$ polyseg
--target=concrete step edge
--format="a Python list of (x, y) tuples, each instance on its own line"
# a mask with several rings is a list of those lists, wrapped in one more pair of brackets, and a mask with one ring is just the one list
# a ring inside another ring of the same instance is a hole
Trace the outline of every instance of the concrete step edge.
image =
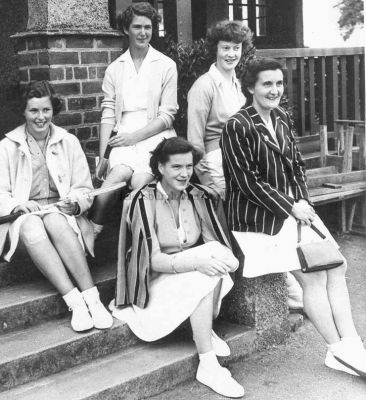
[(138, 340), (125, 323), (115, 320), (112, 328), (107, 330), (99, 330), (95, 329), (84, 333), (76, 333), (71, 329), (69, 317), (62, 320), (52, 321), (21, 331), (9, 333), (0, 337), (0, 352), (2, 356), (0, 360), (0, 391), (7, 390), (13, 387), (66, 369), (112, 353), (136, 344)]
[[(0, 335), (4, 333), (34, 325), (43, 321), (48, 321), (67, 313), (67, 308), (59, 293), (46, 281), (37, 281), (4, 288), (0, 289)], [(98, 268), (92, 271), (93, 278), (101, 294), (102, 302), (110, 301), (113, 297), (114, 293), (115, 271), (115, 264), (111, 263), (102, 268)]]
[[(6, 392), (0, 393), (0, 400), (15, 398), (19, 400), (50, 400), (62, 400), (66, 398), (70, 400), (96, 400), (119, 399), (129, 400), (147, 398), (172, 388), (178, 384), (195, 377), (198, 359), (197, 354), (192, 341), (183, 340), (170, 337), (156, 343), (137, 345), (97, 360), (85, 364), (18, 387)], [(254, 331), (234, 324), (221, 323), (217, 331), (230, 345), (233, 355), (223, 360), (224, 365), (238, 359), (253, 352), (256, 347), (256, 335)]]

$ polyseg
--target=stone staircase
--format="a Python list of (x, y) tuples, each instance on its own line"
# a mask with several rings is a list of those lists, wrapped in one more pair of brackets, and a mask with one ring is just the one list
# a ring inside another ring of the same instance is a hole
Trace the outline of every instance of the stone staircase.
[[(60, 296), (35, 268), (27, 257), (22, 255), (11, 263), (0, 262), (0, 399), (32, 400), (133, 399), (141, 399), (156, 395), (186, 380), (194, 378), (197, 362), (197, 355), (188, 330), (181, 330), (177, 333), (157, 342), (148, 344), (138, 340), (124, 323), (115, 320), (114, 325), (110, 330), (92, 330), (82, 334), (73, 332), (70, 326), (70, 316)], [(96, 261), (90, 262), (93, 276), (100, 291), (102, 300), (106, 304), (113, 298), (114, 290), (116, 260), (114, 255), (116, 247), (116, 235), (109, 235), (98, 245)], [(220, 322), (215, 328), (231, 347), (233, 356), (222, 361), (226, 363), (247, 355), (256, 348), (256, 332), (241, 325)]]

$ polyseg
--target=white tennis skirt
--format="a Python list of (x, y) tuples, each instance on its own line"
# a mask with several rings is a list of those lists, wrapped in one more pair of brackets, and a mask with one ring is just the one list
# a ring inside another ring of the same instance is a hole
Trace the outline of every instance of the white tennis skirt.
[[(151, 153), (164, 138), (168, 138), (176, 136), (175, 130), (171, 128), (154, 135), (131, 146), (114, 147), (110, 153), (109, 164), (109, 168), (122, 164), (131, 168), (135, 174), (140, 173), (147, 173), (152, 174), (149, 164), (151, 156)], [(141, 111), (125, 112), (122, 117), (121, 124), (119, 128), (118, 134), (125, 132), (129, 133), (146, 126), (148, 122), (146, 109)]]
[[(260, 276), (272, 273), (278, 273), (292, 271), (301, 269), (296, 249), (297, 247), (297, 221), (290, 215), (285, 221), (279, 233), (273, 236), (262, 233), (232, 231), (233, 234), (245, 256), (243, 272), (243, 276), (248, 278)], [(302, 225), (301, 230), (301, 243), (318, 242), (323, 240), (316, 232), (306, 225)], [(326, 237), (332, 241), (337, 248), (339, 247), (334, 239), (319, 217), (316, 216), (313, 223)]]

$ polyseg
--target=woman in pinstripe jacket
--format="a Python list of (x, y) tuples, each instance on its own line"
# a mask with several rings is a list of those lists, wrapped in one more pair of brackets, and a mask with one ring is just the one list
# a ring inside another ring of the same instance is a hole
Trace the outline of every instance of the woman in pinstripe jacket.
[(310, 227), (312, 223), (337, 245), (327, 229), (315, 212), (310, 201), (306, 181), (304, 165), (296, 145), (289, 114), (278, 106), (284, 89), (282, 65), (274, 59), (260, 58), (249, 63), (242, 85), (248, 103), (227, 122), (222, 134), (221, 143), (226, 184), (226, 208), (229, 225), (245, 255), (244, 277), (253, 277), (278, 272), (292, 271), (304, 290), (304, 306), (306, 313), (326, 342), (328, 348), (325, 363), (328, 367), (352, 374), (366, 377), (366, 352), (354, 326), (345, 278), (346, 261), (338, 268), (306, 274), (301, 272), (296, 250), (297, 240), (297, 220), (302, 224), (302, 242), (321, 240)]

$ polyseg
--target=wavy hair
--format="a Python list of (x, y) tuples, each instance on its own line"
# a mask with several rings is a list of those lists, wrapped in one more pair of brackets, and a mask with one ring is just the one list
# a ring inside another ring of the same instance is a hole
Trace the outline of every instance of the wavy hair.
[(212, 59), (216, 58), (217, 50), (217, 46), (220, 41), (233, 42), (242, 44), (243, 50), (252, 45), (252, 34), (251, 30), (247, 27), (243, 25), (241, 21), (234, 21), (224, 20), (218, 22), (210, 28), (207, 33), (206, 40), (207, 49), (210, 57), (212, 57)]
[(134, 3), (128, 7), (122, 12), (117, 15), (117, 25), (120, 31), (124, 34), (126, 30), (127, 32), (135, 15), (136, 16), (142, 16), (146, 17), (151, 20), (152, 24), (153, 30), (157, 29), (158, 25), (161, 20), (161, 18), (156, 9), (152, 7), (150, 3), (146, 2), (137, 2), (139, 3)]
[(249, 92), (248, 88), (253, 88), (258, 79), (259, 72), (270, 70), (274, 71), (280, 69), (284, 74), (284, 71), (282, 63), (275, 59), (263, 57), (259, 57), (252, 60), (250, 60), (246, 66), (246, 69), (241, 79), (242, 89), (247, 100), (245, 105), (247, 106), (253, 103), (253, 95)]
[(203, 156), (202, 152), (197, 149), (189, 142), (181, 137), (173, 137), (171, 138), (162, 140), (155, 149), (151, 152), (150, 165), (153, 174), (158, 181), (162, 180), (162, 176), (160, 173), (158, 168), (159, 164), (164, 164), (169, 161), (171, 155), (192, 153), (194, 166), (201, 160)]
[(21, 98), (21, 111), (23, 114), (27, 106), (28, 100), (35, 98), (49, 97), (53, 110), (53, 116), (57, 115), (61, 110), (62, 106), (62, 103), (60, 99), (55, 93), (53, 86), (46, 80), (40, 81), (35, 81), (28, 83), (23, 92)]

